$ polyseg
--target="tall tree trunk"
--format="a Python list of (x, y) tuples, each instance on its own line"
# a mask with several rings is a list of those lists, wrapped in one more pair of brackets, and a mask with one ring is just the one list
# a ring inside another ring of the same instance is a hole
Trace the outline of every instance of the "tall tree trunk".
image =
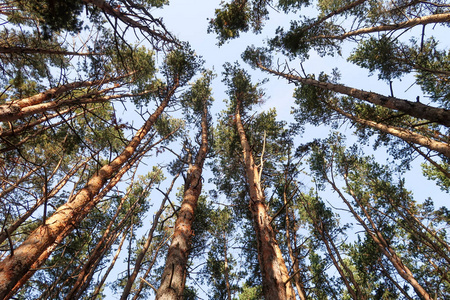
[(293, 273), (296, 274), (292, 276), (294, 284), (297, 290), (299, 296), (301, 300), (307, 300), (306, 293), (304, 285), (301, 279), (299, 266), (298, 263), (298, 258), (294, 254), (291, 243), (290, 230), (290, 222), (289, 215), (290, 215), (287, 197), (286, 194), (286, 185), (283, 194), (283, 199), (286, 212), (285, 218), (286, 230), (286, 241), (288, 248), (289, 256), (293, 266)]
[(90, 299), (96, 299), (96, 298), (100, 293), (103, 286), (107, 278), (114, 266), (118, 258), (121, 251), (123, 245), (126, 239), (127, 233), (128, 235), (128, 231), (129, 230), (125, 229), (122, 235), (122, 238), (120, 242), (117, 250), (110, 265), (102, 278), (99, 283), (96, 287)]
[(373, 121), (364, 119), (357, 117), (338, 108), (333, 106), (328, 106), (332, 109), (351, 120), (362, 125), (370, 127), (380, 131), (397, 137), (409, 143), (417, 144), (442, 154), (450, 159), (450, 144), (448, 143), (437, 141), (431, 138), (414, 132), (410, 130), (398, 127), (387, 125)]
[(332, 91), (350, 96), (373, 104), (400, 111), (417, 118), (424, 119), (449, 127), (450, 127), (450, 110), (443, 108), (439, 108), (426, 105), (419, 102), (414, 102), (394, 97), (386, 96), (376, 93), (345, 86), (340, 84), (336, 84), (329, 82), (323, 82), (310, 78), (306, 78), (273, 70), (264, 66), (259, 62), (257, 62), (257, 66), (262, 70), (267, 72), (284, 78), (291, 82), (297, 82), (326, 90)]
[(84, 218), (97, 203), (93, 200), (107, 181), (126, 163), (135, 152), (140, 143), (152, 127), (169, 102), (178, 86), (178, 81), (176, 84), (168, 90), (168, 93), (160, 105), (136, 134), (121, 154), (115, 158), (112, 162), (104, 166), (92, 176), (84, 188), (78, 192), (76, 196), (71, 199), (65, 204), (58, 208), (52, 216), (47, 219), (45, 223), (32, 232), (24, 242), (14, 251), (14, 255), (10, 255), (0, 263), (0, 299), (3, 299), (31, 268), (35, 269), (46, 260), (42, 257), (46, 252), (50, 255), (52, 247), (56, 247), (55, 242), (59, 242), (73, 230)]
[[(165, 209), (165, 204), (167, 199), (166, 195), (161, 203), (159, 210), (155, 214), (153, 218), (153, 223), (151, 228), (149, 232), (145, 243), (136, 258), (135, 265), (132, 273), (130, 277), (129, 277), (122, 293), (121, 300), (126, 300), (130, 293), (132, 286), (135, 281), (140, 270), (144, 259), (147, 253), (153, 239), (153, 234), (156, 229), (161, 215)], [(170, 194), (175, 182), (179, 175), (178, 173), (173, 180), (166, 194)]]
[(276, 300), (295, 299), (295, 294), (291, 284), (288, 280), (288, 271), (280, 249), (276, 240), (275, 234), (270, 223), (271, 219), (267, 212), (264, 192), (261, 186), (260, 177), (257, 166), (255, 164), (252, 152), (245, 133), (241, 118), (241, 100), (237, 99), (237, 105), (235, 114), (237, 127), (243, 152), (247, 182), (249, 186), (250, 199), (249, 206), (251, 213), (257, 241), (257, 245), (258, 259), (262, 275), (263, 291), (265, 299)]
[(227, 244), (228, 242), (227, 237), (225, 233), (223, 233), (224, 245), (224, 249), (223, 247), (224, 253), (224, 273), (226, 288), (227, 296), (227, 300), (232, 300), (231, 286), (230, 285), (229, 274), (228, 257), (228, 248)]
[(356, 211), (349, 201), (345, 197), (336, 185), (333, 180), (326, 175), (326, 179), (348, 207), (350, 211), (355, 218), (363, 227), (367, 233), (373, 240), (380, 250), (392, 264), (392, 265), (397, 271), (400, 276), (412, 286), (419, 297), (426, 300), (431, 300), (433, 299), (415, 278), (413, 274), (408, 267), (404, 264), (402, 260), (395, 251), (384, 238), (383, 233), (379, 231), (377, 226), (372, 220), (371, 216), (359, 199), (355, 194), (348, 183), (345, 175), (344, 177), (349, 193), (363, 212), (369, 223), (370, 223), (370, 228), (368, 225)]
[(202, 174), (203, 166), (208, 150), (208, 116), (206, 100), (203, 105), (203, 111), (201, 123), (201, 145), (193, 164), (189, 166), (185, 183), (185, 190), (182, 203), (175, 225), (174, 236), (168, 251), (164, 270), (162, 276), (161, 283), (156, 295), (156, 299), (160, 300), (177, 299), (183, 299), (183, 295), (186, 277), (186, 269), (190, 247), (190, 241), (193, 234), (192, 227), (199, 196), (201, 192), (202, 184)]
[(359, 29), (345, 33), (341, 35), (320, 35), (312, 37), (308, 41), (319, 39), (334, 39), (343, 40), (348, 37), (359, 35), (367, 34), (377, 32), (389, 31), (405, 29), (413, 27), (419, 25), (423, 25), (435, 23), (446, 23), (450, 22), (450, 13), (444, 13), (440, 14), (436, 14), (410, 19), (406, 21), (394, 24), (389, 24)]

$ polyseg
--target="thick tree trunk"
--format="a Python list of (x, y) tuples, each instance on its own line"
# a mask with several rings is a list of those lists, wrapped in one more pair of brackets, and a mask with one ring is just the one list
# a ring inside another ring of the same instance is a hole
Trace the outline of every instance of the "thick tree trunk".
[(427, 120), (450, 127), (450, 110), (426, 105), (419, 102), (414, 102), (394, 97), (390, 97), (379, 94), (345, 86), (328, 82), (323, 82), (310, 78), (305, 78), (277, 71), (264, 67), (261, 63), (257, 62), (257, 66), (264, 71), (284, 78), (291, 82), (296, 82), (343, 94), (368, 102), (373, 104), (400, 111), (414, 117)]
[(168, 104), (178, 85), (173, 86), (166, 97), (160, 105), (136, 134), (121, 154), (115, 158), (112, 162), (104, 166), (92, 176), (85, 187), (71, 200), (57, 209), (53, 215), (47, 219), (45, 223), (32, 232), (24, 242), (14, 251), (14, 255), (10, 255), (0, 263), (0, 299), (3, 299), (30, 269), (36, 268), (46, 260), (41, 258), (46, 252), (50, 252), (47, 256), (51, 253), (51, 248), (56, 246), (55, 241), (59, 242), (76, 227), (96, 204), (93, 200), (108, 179), (112, 178), (117, 171), (130, 159), (145, 136)]
[(274, 231), (271, 225), (265, 202), (265, 197), (264, 192), (261, 186), (260, 177), (257, 166), (255, 164), (251, 149), (245, 134), (240, 112), (241, 102), (237, 99), (238, 102), (236, 110), (236, 124), (240, 139), (243, 152), (247, 182), (249, 186), (250, 196), (249, 206), (251, 213), (257, 241), (257, 245), (258, 259), (262, 275), (263, 291), (265, 299), (276, 300), (295, 299), (295, 294), (291, 284), (288, 280), (289, 278), (287, 268), (280, 249), (277, 243)]
[(161, 300), (179, 300), (183, 299), (183, 295), (186, 277), (186, 269), (190, 247), (190, 240), (193, 235), (192, 226), (198, 201), (202, 186), (202, 174), (203, 166), (208, 150), (208, 120), (207, 105), (205, 101), (204, 105), (201, 124), (201, 145), (194, 162), (189, 168), (187, 173), (185, 185), (185, 190), (182, 203), (175, 225), (173, 239), (169, 248), (164, 269), (162, 276), (161, 283), (156, 295), (156, 299)]
[(104, 90), (89, 94), (87, 94), (79, 98), (75, 97), (71, 99), (61, 100), (56, 100), (49, 102), (42, 103), (28, 106), (21, 108), (18, 106), (12, 106), (7, 110), (0, 111), (0, 122), (13, 121), (29, 116), (36, 114), (45, 112), (63, 107), (71, 107), (80, 105), (84, 104), (103, 103), (108, 102), (119, 99), (136, 97), (150, 92), (145, 92), (138, 94), (121, 94), (115, 95), (101, 96), (101, 93), (108, 91), (111, 89), (106, 89)]

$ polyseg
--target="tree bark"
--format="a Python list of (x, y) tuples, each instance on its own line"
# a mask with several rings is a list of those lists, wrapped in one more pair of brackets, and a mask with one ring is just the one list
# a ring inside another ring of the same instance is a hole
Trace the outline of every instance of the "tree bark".
[(203, 166), (208, 150), (208, 114), (206, 101), (203, 102), (203, 111), (201, 123), (201, 145), (193, 164), (189, 166), (186, 178), (185, 186), (185, 190), (181, 207), (175, 225), (174, 236), (168, 251), (164, 270), (162, 276), (161, 283), (156, 295), (156, 300), (183, 299), (186, 276), (186, 269), (190, 247), (190, 241), (193, 235), (192, 226), (198, 201), (202, 186), (202, 174)]
[(414, 277), (412, 273), (395, 251), (385, 239), (382, 233), (378, 229), (365, 207), (359, 200), (349, 185), (346, 176), (343, 176), (350, 194), (361, 209), (372, 227), (370, 229), (367, 224), (355, 210), (351, 204), (337, 187), (333, 181), (325, 174), (327, 180), (340, 197), (348, 207), (350, 211), (355, 218), (363, 227), (367, 233), (373, 240), (380, 250), (391, 263), (393, 267), (397, 270), (398, 274), (413, 287), (418, 296), (426, 300), (431, 300), (433, 299)]
[(275, 233), (270, 223), (270, 217), (267, 212), (264, 192), (261, 186), (260, 178), (258, 168), (255, 164), (252, 152), (245, 133), (241, 118), (241, 100), (237, 99), (237, 104), (235, 116), (237, 129), (239, 134), (241, 145), (243, 149), (243, 153), (245, 168), (247, 182), (249, 186), (250, 199), (249, 206), (251, 213), (257, 241), (257, 245), (258, 259), (262, 275), (263, 291), (265, 299), (278, 300), (295, 299), (295, 293), (289, 280), (288, 271), (280, 249), (276, 240)]
[(265, 67), (259, 62), (257, 62), (257, 66), (264, 71), (284, 78), (291, 82), (297, 82), (347, 95), (370, 103), (403, 112), (414, 117), (427, 120), (450, 127), (450, 110), (429, 106), (418, 102), (414, 102), (394, 97), (390, 97), (379, 94), (358, 89), (338, 84), (334, 84), (330, 82), (323, 82), (310, 78), (305, 78), (273, 70)]
[(341, 35), (335, 35), (331, 36), (325, 35), (318, 35), (307, 40), (309, 41), (320, 39), (334, 39), (343, 40), (348, 37), (365, 34), (377, 32), (397, 30), (409, 28), (419, 25), (423, 25), (435, 23), (446, 23), (450, 22), (450, 13), (444, 13), (440, 14), (437, 14), (420, 17), (406, 21), (400, 23), (376, 26), (367, 28), (363, 28), (345, 33)]
[(59, 86), (60, 87), (53, 88), (30, 97), (25, 98), (8, 102), (6, 104), (0, 105), (0, 121), (11, 121), (19, 119), (21, 117), (15, 117), (15, 115), (20, 115), (20, 111), (26, 111), (25, 108), (43, 103), (45, 101), (55, 98), (75, 89), (82, 88), (100, 86), (104, 84), (116, 81), (130, 76), (136, 72), (132, 72), (125, 75), (112, 78), (106, 78), (101, 80), (89, 81), (83, 81), (75, 82)]
[(380, 131), (397, 137), (409, 143), (417, 144), (442, 154), (450, 159), (450, 144), (436, 141), (430, 138), (403, 128), (391, 126), (360, 118), (357, 117), (345, 112), (337, 107), (333, 107), (329, 106), (333, 110), (355, 122), (375, 129)]
[(45, 224), (39, 227), (31, 233), (25, 241), (14, 251), (14, 255), (10, 255), (0, 263), (0, 299), (3, 299), (30, 269), (37, 267), (46, 260), (39, 258), (47, 252), (49, 256), (53, 248), (79, 224), (94, 206), (96, 204), (93, 200), (108, 179), (112, 178), (117, 171), (125, 164), (134, 153), (141, 142), (158, 118), (168, 104), (178, 85), (177, 81), (174, 86), (170, 88), (164, 100), (136, 134), (121, 154), (115, 158), (112, 162), (104, 166), (92, 176), (84, 188), (78, 192), (78, 194), (56, 210), (54, 214), (46, 220)]
[[(130, 277), (129, 277), (122, 293), (121, 300), (126, 300), (130, 293), (132, 286), (135, 281), (140, 270), (144, 259), (147, 253), (153, 239), (153, 234), (156, 229), (161, 215), (165, 209), (165, 204), (168, 197), (164, 197), (163, 201), (161, 203), (159, 210), (155, 214), (153, 218), (153, 223), (151, 228), (149, 232), (145, 243), (136, 258), (135, 265), (132, 273)], [(179, 173), (172, 181), (171, 185), (167, 192), (167, 196), (172, 189), (175, 182), (179, 175)]]

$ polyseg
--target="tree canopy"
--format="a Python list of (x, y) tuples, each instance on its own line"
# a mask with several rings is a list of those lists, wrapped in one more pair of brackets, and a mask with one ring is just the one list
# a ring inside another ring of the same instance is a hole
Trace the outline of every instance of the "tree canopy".
[[(0, 299), (6, 299), (302, 299), (450, 299), (450, 212), (448, 202), (450, 187), (450, 58), (449, 46), (450, 4), (446, 0), (424, 1), (303, 1), (286, 0), (272, 1), (234, 0), (213, 2), (214, 7), (202, 21), (196, 14), (203, 2), (182, 3), (159, 0), (117, 0), (39, 1), (8, 0), (0, 2)], [(164, 14), (176, 5), (190, 8), (182, 15)], [(202, 35), (201, 45), (183, 36)], [(196, 33), (186, 15), (203, 27)]]

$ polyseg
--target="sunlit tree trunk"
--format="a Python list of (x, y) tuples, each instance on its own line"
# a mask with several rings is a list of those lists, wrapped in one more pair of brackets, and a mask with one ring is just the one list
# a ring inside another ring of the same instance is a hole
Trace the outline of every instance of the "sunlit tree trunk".
[[(70, 91), (81, 88), (94, 88), (105, 84), (123, 79), (134, 74), (136, 72), (131, 72), (131, 73), (113, 78), (105, 78), (101, 80), (89, 81), (84, 81), (74, 82), (59, 86), (29, 97), (12, 101), (2, 105), (0, 105), (0, 121), (11, 121), (19, 119), (27, 115), (31, 112), (45, 108), (48, 109), (49, 105), (50, 104), (38, 106), (45, 101), (59, 97)], [(51, 108), (55, 106), (57, 102), (51, 106)], [(29, 108), (33, 106), (33, 109)]]
[(285, 73), (270, 69), (257, 62), (257, 66), (262, 70), (267, 72), (284, 78), (291, 82), (296, 82), (335, 92), (353, 97), (370, 103), (391, 109), (398, 110), (416, 118), (425, 119), (445, 126), (450, 127), (450, 110), (443, 108), (439, 108), (426, 105), (419, 102), (414, 102), (394, 97), (386, 96), (372, 92), (368, 92), (363, 90), (354, 88), (339, 84), (335, 84), (330, 82), (323, 82), (310, 78), (306, 78), (295, 75)]
[[(149, 249), (153, 239), (153, 234), (157, 227), (159, 223), (159, 219), (161, 215), (164, 211), (167, 198), (168, 197), (164, 197), (164, 199), (161, 203), (159, 210), (155, 214), (152, 221), (153, 223), (151, 228), (149, 232), (145, 243), (142, 248), (139, 252), (136, 258), (135, 265), (132, 273), (130, 277), (129, 277), (122, 293), (121, 300), (126, 300), (130, 293), (132, 286), (136, 279), (138, 274), (141, 269), (142, 263)], [(173, 187), (175, 182), (179, 175), (178, 173), (172, 181), (172, 183), (167, 192), (169, 195)]]
[[(84, 218), (96, 204), (93, 200), (107, 181), (126, 163), (135, 152), (137, 148), (165, 108), (178, 86), (177, 82), (168, 92), (165, 98), (153, 114), (152, 114), (126, 147), (123, 152), (110, 163), (104, 166), (92, 176), (84, 188), (79, 191), (76, 196), (71, 199), (65, 204), (58, 208), (52, 216), (47, 219), (45, 223), (32, 232), (24, 242), (9, 256), (0, 263), (0, 298), (3, 298), (20, 282), (24, 275), (31, 270), (35, 270), (48, 256), (56, 245), (76, 227)], [(49, 253), (46, 257), (44, 253)]]
[(290, 282), (287, 282), (289, 277), (287, 268), (280, 249), (276, 240), (275, 233), (270, 223), (271, 219), (267, 212), (264, 192), (261, 186), (260, 175), (254, 160), (250, 146), (247, 139), (241, 118), (241, 106), (242, 104), (238, 98), (235, 116), (237, 128), (243, 150), (246, 178), (249, 187), (250, 199), (249, 206), (251, 213), (257, 241), (257, 245), (258, 259), (262, 275), (263, 291), (265, 298), (276, 300), (295, 299), (294, 291)]
[(202, 184), (202, 174), (203, 166), (208, 150), (208, 115), (206, 101), (203, 104), (203, 112), (201, 122), (201, 145), (193, 164), (189, 166), (185, 182), (185, 189), (182, 203), (175, 225), (173, 239), (169, 248), (164, 269), (162, 276), (161, 283), (156, 295), (156, 299), (160, 300), (177, 299), (183, 299), (183, 295), (186, 277), (186, 269), (190, 247), (190, 241), (193, 234), (192, 227), (199, 196), (201, 192)]

